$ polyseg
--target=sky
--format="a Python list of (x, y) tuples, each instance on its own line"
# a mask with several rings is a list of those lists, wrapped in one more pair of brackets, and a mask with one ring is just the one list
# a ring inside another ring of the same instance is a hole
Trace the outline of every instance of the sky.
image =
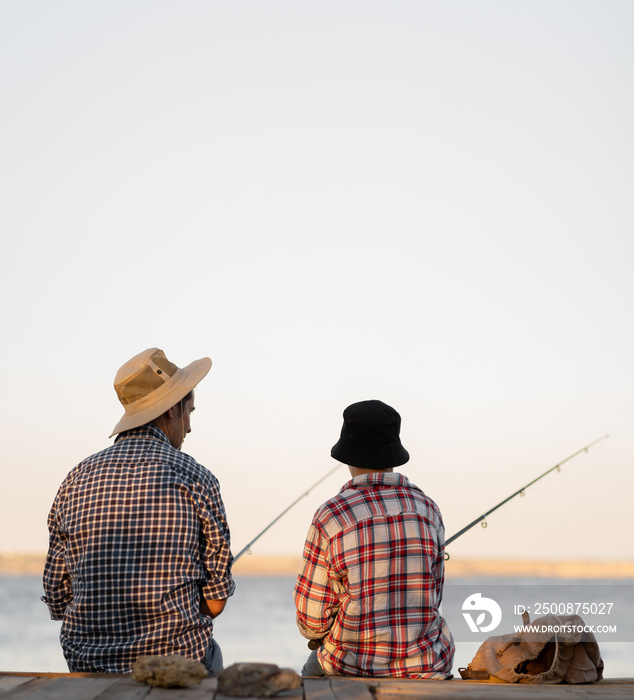
[[(634, 197), (634, 5), (627, 0), (470, 1), (282, 0), (0, 2), (0, 196), (3, 398), (0, 417), (0, 551), (47, 549), (46, 517), (57, 489), (74, 464), (111, 443), (108, 436), (123, 412), (112, 387), (117, 368), (146, 348), (159, 347), (179, 366), (208, 355), (214, 366), (198, 388), (191, 432), (183, 448), (219, 478), (236, 552), (337, 463), (330, 457), (347, 404), (378, 398), (398, 409), (410, 462), (399, 469), (440, 505), (448, 537), (537, 476), (605, 433), (604, 441), (539, 482), (451, 545), (451, 557), (632, 560), (634, 423)], [(254, 555), (300, 555), (311, 516), (349, 478), (344, 465), (253, 544)]]

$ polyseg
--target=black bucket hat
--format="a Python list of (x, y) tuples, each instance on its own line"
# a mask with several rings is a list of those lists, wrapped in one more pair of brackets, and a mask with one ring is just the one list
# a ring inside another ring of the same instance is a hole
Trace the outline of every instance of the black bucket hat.
[(344, 421), (339, 441), (332, 447), (331, 456), (342, 463), (355, 467), (371, 469), (387, 469), (405, 464), (409, 459), (409, 454), (402, 445), (399, 437), (401, 418), (395, 409), (379, 400), (366, 400), (347, 406), (343, 414)]

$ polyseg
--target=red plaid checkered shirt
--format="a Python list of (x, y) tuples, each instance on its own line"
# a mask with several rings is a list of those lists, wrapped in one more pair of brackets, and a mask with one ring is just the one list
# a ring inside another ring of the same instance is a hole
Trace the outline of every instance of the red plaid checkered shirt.
[(304, 547), (302, 567), (294, 591), (298, 628), (307, 639), (325, 639), (318, 651), (319, 662), (326, 674), (405, 677), (428, 679), (449, 678), (454, 654), (454, 642), (446, 623), (439, 613), (444, 579), (444, 528), (440, 511), (433, 501), (401, 474), (387, 472), (358, 476), (347, 482), (338, 494), (320, 507), (313, 518)]

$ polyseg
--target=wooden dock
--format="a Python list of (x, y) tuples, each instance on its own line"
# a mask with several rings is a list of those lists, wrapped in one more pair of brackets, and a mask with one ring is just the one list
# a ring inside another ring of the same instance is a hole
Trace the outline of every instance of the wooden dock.
[[(609, 679), (586, 685), (547, 685), (543, 686), (480, 682), (457, 679), (448, 681), (382, 680), (367, 678), (331, 678), (304, 678), (301, 688), (276, 695), (279, 700), (414, 700), (420, 698), (439, 698), (445, 700), (524, 700), (529, 697), (538, 700), (570, 700), (574, 698), (591, 699), (597, 698), (608, 699), (634, 698), (634, 679)], [(129, 675), (107, 674), (15, 673), (0, 673), (0, 700), (229, 700), (217, 692), (217, 681), (213, 678), (205, 679), (200, 685), (185, 689), (169, 689), (155, 688), (133, 681)]]

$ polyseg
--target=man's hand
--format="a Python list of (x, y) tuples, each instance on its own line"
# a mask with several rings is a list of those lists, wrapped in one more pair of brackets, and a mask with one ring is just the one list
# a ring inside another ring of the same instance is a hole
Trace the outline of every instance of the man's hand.
[(207, 600), (201, 597), (200, 604), (200, 612), (203, 614), (214, 618), (221, 614), (225, 607), (226, 603), (226, 599), (216, 600)]

